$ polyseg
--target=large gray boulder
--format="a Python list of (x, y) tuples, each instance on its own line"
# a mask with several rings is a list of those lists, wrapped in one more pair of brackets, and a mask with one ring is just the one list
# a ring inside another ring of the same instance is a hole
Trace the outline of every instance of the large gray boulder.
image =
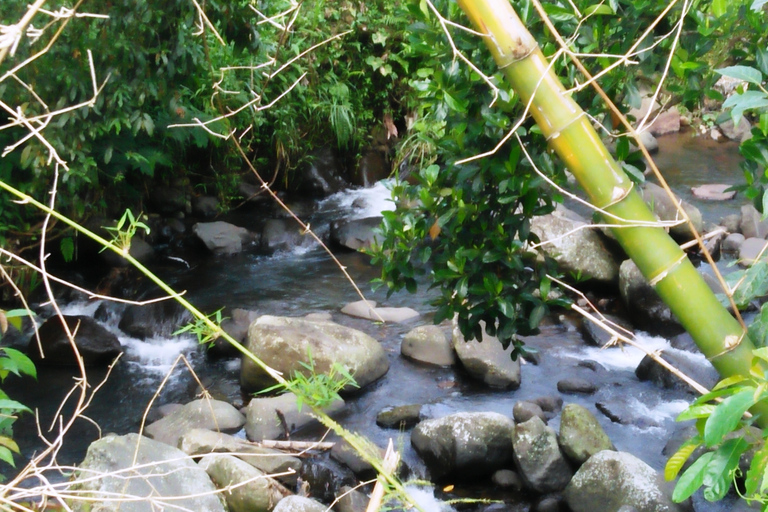
[(231, 405), (222, 401), (211, 399), (200, 399), (191, 402), (176, 410), (159, 420), (147, 426), (144, 431), (149, 437), (178, 448), (180, 438), (189, 431), (195, 429), (204, 429), (218, 431), (238, 431), (245, 423), (245, 416)]
[(331, 242), (338, 246), (353, 250), (370, 249), (376, 241), (376, 231), (380, 226), (382, 222), (382, 216), (377, 216), (360, 219), (343, 220), (332, 222), (330, 229), (330, 236)]
[(529, 420), (515, 426), (513, 434), (514, 461), (519, 473), (530, 488), (540, 493), (558, 492), (564, 489), (573, 475), (573, 471), (560, 450), (556, 434), (554, 430), (546, 425), (539, 417), (535, 416)]
[(654, 334), (675, 335), (683, 331), (682, 327), (667, 305), (662, 300), (645, 278), (632, 260), (627, 260), (622, 263), (620, 268), (619, 287), (620, 295), (630, 314), (633, 324), (641, 329)]
[(247, 463), (231, 455), (221, 454), (212, 454), (201, 459), (199, 466), (206, 471), (217, 488), (224, 490), (223, 494), (230, 512), (269, 512), (273, 510), (280, 500), (289, 495), (289, 491), (268, 475)]
[(254, 240), (254, 235), (244, 228), (240, 227), (221, 221), (206, 223), (198, 223), (193, 226), (193, 232), (206, 246), (211, 251), (216, 255), (230, 255), (242, 252), (245, 246)]
[(584, 407), (577, 404), (567, 404), (561, 413), (559, 443), (564, 454), (574, 463), (581, 465), (593, 455), (601, 451), (615, 449), (610, 439), (594, 415)]
[(199, 512), (225, 512), (226, 508), (216, 493), (216, 488), (204, 470), (200, 468), (183, 452), (165, 444), (134, 434), (122, 436), (108, 436), (91, 444), (70, 489), (95, 501), (73, 500), (71, 506), (75, 511), (106, 512), (152, 512), (158, 510), (184, 509)]
[(618, 276), (618, 267), (611, 253), (607, 250), (599, 233), (593, 229), (589, 228), (589, 222), (566, 208), (558, 205), (557, 209), (550, 214), (531, 218), (531, 232), (537, 235), (542, 242), (549, 242), (541, 247), (545, 252), (556, 260), (563, 272), (577, 274), (598, 282), (610, 284), (615, 282)]
[[(671, 348), (658, 352), (659, 357), (668, 362), (687, 376), (708, 389), (713, 388), (720, 379), (718, 372), (706, 358), (705, 356)], [(688, 384), (648, 355), (646, 355), (635, 370), (635, 374), (640, 381), (650, 381), (661, 388), (681, 390), (696, 394), (695, 390)]]
[[(642, 196), (645, 201), (651, 208), (657, 217), (662, 221), (678, 221), (682, 220), (676, 204), (662, 187), (653, 183), (646, 182), (641, 192)], [(701, 212), (693, 205), (676, 197), (676, 200), (691, 220), (697, 231), (701, 233), (703, 229), (703, 220)], [(685, 223), (680, 223), (673, 226), (669, 229), (670, 235), (679, 240), (690, 240), (694, 238), (689, 226)]]
[(564, 496), (572, 512), (617, 512), (624, 506), (634, 507), (637, 512), (682, 512), (686, 508), (671, 501), (671, 485), (664, 481), (663, 476), (639, 459), (629, 453), (610, 451), (603, 451), (594, 455), (581, 466), (565, 489)]
[[(86, 366), (108, 365), (121, 353), (121, 344), (116, 336), (89, 316), (62, 316), (70, 332), (75, 333), (74, 340), (80, 356)], [(29, 340), (28, 349), (28, 355), (37, 365), (58, 366), (76, 366), (78, 362), (74, 351), (63, 325), (60, 317), (54, 316), (45, 321), (38, 330), (39, 342), (38, 337), (33, 335)]]
[[(246, 409), (246, 421), (245, 428), (247, 437), (252, 441), (272, 440), (278, 439), (304, 426), (316, 421), (307, 405), (300, 407), (296, 396), (290, 392), (276, 397), (258, 398), (252, 399)], [(325, 410), (328, 415), (333, 414), (344, 408), (344, 400), (338, 400), (329, 405)]]
[(406, 357), (422, 363), (443, 366), (450, 366), (454, 364), (456, 359), (455, 353), (452, 345), (441, 328), (435, 325), (425, 325), (417, 327), (406, 334), (403, 339), (401, 346), (401, 354)]
[(458, 322), (454, 318), (453, 327), (453, 345), (459, 360), (471, 376), (482, 381), (490, 387), (505, 389), (518, 389), (521, 381), (520, 357), (512, 361), (511, 354), (513, 348), (511, 344), (505, 350), (497, 338), (488, 335), (483, 324), (483, 336), (482, 341), (472, 340), (466, 340), (459, 329)]
[(301, 459), (281, 451), (258, 446), (233, 436), (204, 429), (193, 429), (182, 436), (179, 442), (179, 448), (189, 455), (196, 456), (214, 453), (227, 453), (232, 454), (265, 473), (273, 476), (280, 481), (292, 485), (296, 483), (298, 474), (302, 466)]
[(515, 426), (513, 420), (500, 414), (491, 412), (457, 413), (440, 418), (423, 421), (416, 426), (411, 436), (411, 441), (415, 449), (425, 462), (430, 471), (432, 478), (437, 479), (449, 475), (458, 478), (471, 479), (491, 474), (498, 469), (505, 467), (511, 462), (513, 449), (512, 434)]
[[(295, 372), (308, 372), (301, 362), (309, 364), (311, 358), (316, 373), (328, 374), (335, 363), (346, 368), (361, 388), (383, 376), (390, 366), (386, 354), (378, 341), (364, 333), (329, 321), (316, 321), (303, 318), (280, 317), (265, 315), (253, 322), (249, 328), (247, 348), (267, 365), (289, 377)], [(258, 391), (274, 384), (273, 378), (265, 371), (248, 358), (244, 357), (241, 369), (241, 387), (247, 391)]]

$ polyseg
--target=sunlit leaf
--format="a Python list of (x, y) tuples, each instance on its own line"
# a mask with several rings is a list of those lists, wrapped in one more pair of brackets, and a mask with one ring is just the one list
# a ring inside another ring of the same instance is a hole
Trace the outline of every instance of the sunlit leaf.
[(731, 66), (723, 68), (715, 69), (715, 72), (727, 77), (745, 81), (751, 83), (759, 85), (763, 82), (763, 74), (758, 70), (748, 66), (738, 65), (736, 66)]
[(665, 466), (664, 472), (664, 476), (667, 481), (670, 481), (675, 479), (682, 468), (691, 455), (701, 444), (701, 440), (699, 436), (693, 438), (688, 440), (680, 447), (676, 453), (669, 458)]
[(754, 393), (751, 389), (747, 389), (727, 398), (721, 403), (717, 405), (711, 415), (706, 422), (704, 432), (704, 441), (707, 446), (711, 447), (716, 445), (722, 441), (725, 435), (734, 430), (735, 430), (744, 413), (755, 403)]
[(687, 499), (703, 485), (704, 475), (708, 464), (714, 455), (713, 451), (704, 454), (697, 460), (682, 474), (675, 487), (672, 498), (675, 502), (679, 503)]

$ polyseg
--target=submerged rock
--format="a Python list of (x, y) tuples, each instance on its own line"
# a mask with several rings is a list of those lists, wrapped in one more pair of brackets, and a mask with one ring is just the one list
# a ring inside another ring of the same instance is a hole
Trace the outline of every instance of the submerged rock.
[(424, 460), (433, 478), (437, 479), (449, 475), (467, 480), (489, 475), (511, 462), (513, 449), (512, 440), (512, 433), (515, 427), (513, 420), (500, 414), (491, 412), (458, 413), (436, 419), (426, 420), (418, 424), (411, 435), (411, 441), (416, 451)]
[(370, 249), (376, 241), (376, 230), (380, 227), (382, 220), (381, 216), (359, 219), (343, 220), (332, 222), (330, 229), (330, 236), (331, 242), (341, 247), (353, 250)]
[[(694, 354), (681, 350), (671, 348), (661, 351), (658, 355), (683, 373), (708, 389), (712, 389), (720, 379), (718, 372), (702, 354)], [(661, 388), (682, 390), (695, 394), (699, 394), (679, 377), (657, 362), (648, 355), (646, 355), (635, 370), (636, 375), (640, 381), (650, 381)]]
[(176, 330), (193, 320), (191, 313), (175, 300), (164, 300), (143, 305), (130, 305), (125, 309), (118, 325), (121, 330), (129, 335), (143, 340), (155, 336), (170, 337)]
[(226, 508), (209, 476), (183, 452), (166, 444), (134, 434), (122, 436), (107, 436), (91, 444), (84, 460), (79, 466), (77, 478), (70, 489), (99, 503), (96, 508), (93, 501), (72, 500), (72, 509), (81, 512), (97, 509), (101, 512), (149, 512), (162, 508), (170, 509), (175, 508), (207, 512), (225, 512)]
[[(389, 370), (389, 363), (385, 352), (377, 340), (360, 331), (327, 321), (315, 321), (304, 318), (281, 317), (264, 315), (252, 323), (249, 329), (247, 348), (267, 365), (289, 377), (295, 372), (308, 372), (302, 363), (314, 365), (314, 372), (328, 374), (334, 365), (341, 365), (350, 373), (361, 388), (383, 376)], [(258, 391), (273, 385), (275, 380), (265, 370), (258, 366), (249, 358), (244, 357), (241, 372), (241, 387), (247, 391)], [(353, 386), (347, 386), (346, 390), (352, 390)]]

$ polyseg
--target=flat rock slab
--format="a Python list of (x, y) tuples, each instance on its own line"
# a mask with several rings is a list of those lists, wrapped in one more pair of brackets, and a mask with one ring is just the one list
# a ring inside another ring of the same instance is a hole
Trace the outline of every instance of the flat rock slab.
[(759, 257), (764, 258), (768, 257), (768, 249), (766, 249), (768, 243), (765, 239), (753, 237), (754, 238), (747, 238), (742, 244), (739, 249), (739, 265), (746, 267), (753, 265)]
[(735, 197), (736, 191), (733, 190), (727, 191), (733, 185), (721, 184), (707, 184), (696, 187), (692, 187), (691, 191), (695, 198), (714, 201), (722, 201), (729, 200)]
[(420, 316), (419, 313), (411, 308), (403, 307), (377, 307), (376, 301), (361, 301), (363, 300), (348, 304), (341, 309), (341, 312), (350, 316), (376, 321), (380, 321), (398, 323), (404, 322)]

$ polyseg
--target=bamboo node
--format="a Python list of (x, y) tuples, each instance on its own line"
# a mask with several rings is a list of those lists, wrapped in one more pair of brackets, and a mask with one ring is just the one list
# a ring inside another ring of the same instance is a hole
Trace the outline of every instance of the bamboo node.
[(661, 281), (674, 269), (680, 265), (687, 257), (684, 252), (679, 258), (668, 267), (660, 273), (653, 278), (649, 280), (649, 284), (654, 288)]
[(494, 43), (499, 53), (499, 58), (497, 61), (498, 69), (502, 70), (514, 64), (527, 58), (538, 49), (538, 44), (533, 44), (529, 47), (525, 47), (522, 41), (517, 41), (518, 44), (513, 47), (511, 53), (505, 53), (499, 45), (498, 45), (494, 39)]
[(733, 335), (729, 335), (725, 337), (724, 342), (724, 350), (710, 357), (706, 358), (711, 361), (732, 351), (739, 346), (742, 342), (746, 335), (746, 331), (742, 331), (742, 334), (739, 336)]
[(606, 205), (602, 206), (602, 209), (606, 209), (614, 205), (619, 203), (627, 197), (631, 192), (635, 186), (634, 182), (629, 181), (629, 188), (619, 186), (613, 187), (612, 193), (611, 202)]

